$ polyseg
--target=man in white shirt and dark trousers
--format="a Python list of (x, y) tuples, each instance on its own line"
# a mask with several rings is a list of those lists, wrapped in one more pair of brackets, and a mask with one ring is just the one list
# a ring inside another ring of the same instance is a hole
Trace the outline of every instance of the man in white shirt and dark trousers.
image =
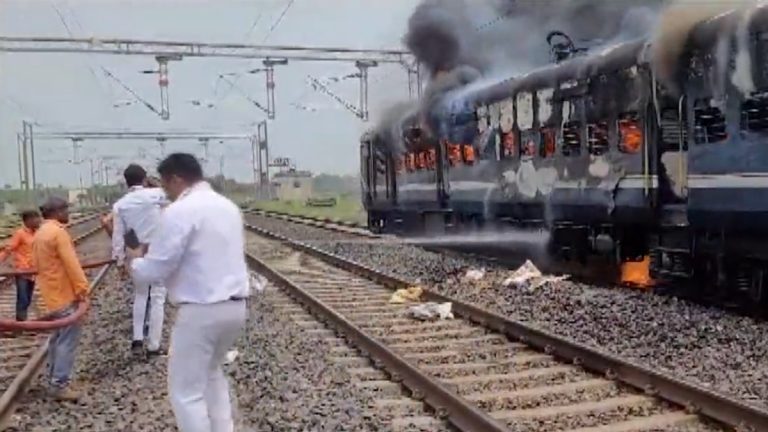
[(172, 202), (165, 210), (148, 251), (128, 249), (128, 254), (132, 259), (130, 266), (134, 279), (146, 283), (165, 281), (171, 303), (179, 305), (171, 336), (168, 367), (169, 396), (179, 429), (183, 432), (230, 432), (234, 430), (228, 383), (222, 369), (223, 360), (245, 327), (247, 312), (246, 298), (249, 293), (249, 277), (244, 255), (244, 230), (242, 213), (234, 203), (214, 191), (204, 179), (200, 163), (191, 154), (175, 153), (163, 160), (158, 167), (163, 188)]
[[(140, 165), (132, 164), (124, 170), (124, 178), (129, 189), (128, 193), (116, 202), (113, 207), (112, 257), (122, 266), (125, 256), (125, 234), (132, 230), (140, 244), (149, 244), (162, 213), (162, 209), (168, 202), (164, 191), (157, 187), (146, 187), (147, 179), (146, 171)], [(131, 348), (134, 353), (140, 353), (143, 347), (146, 317), (149, 312), (146, 353), (148, 358), (161, 353), (160, 347), (164, 317), (164, 305), (166, 297), (166, 290), (162, 283), (150, 283), (134, 280), (133, 327), (133, 339)]]

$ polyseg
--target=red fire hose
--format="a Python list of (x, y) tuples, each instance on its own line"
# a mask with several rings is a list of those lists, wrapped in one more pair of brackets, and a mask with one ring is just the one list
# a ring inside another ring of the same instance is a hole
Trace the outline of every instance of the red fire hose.
[[(8, 319), (0, 319), (0, 331), (42, 331), (53, 330), (68, 326), (80, 320), (85, 314), (89, 308), (90, 302), (87, 297), (84, 300), (77, 303), (77, 308), (74, 313), (62, 318), (52, 319), (51, 314), (41, 317), (36, 320), (23, 321), (19, 321)], [(81, 268), (86, 269), (100, 267), (115, 262), (111, 259), (83, 264)], [(37, 274), (33, 271), (25, 272), (10, 272), (0, 273), (0, 276), (23, 276)]]

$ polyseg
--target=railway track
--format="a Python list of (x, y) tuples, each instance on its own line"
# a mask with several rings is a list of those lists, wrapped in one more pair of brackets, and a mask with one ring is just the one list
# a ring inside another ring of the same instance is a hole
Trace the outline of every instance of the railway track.
[[(48, 345), (48, 333), (39, 333), (27, 332), (20, 334), (16, 334), (9, 332), (0, 332), (0, 394), (0, 428), (4, 427), (12, 413), (18, 397), (22, 394), (45, 362)], [(70, 224), (69, 230), (81, 256), (88, 253), (90, 240), (102, 229), (96, 216), (91, 215), (81, 218)], [(0, 317), (13, 317), (15, 313), (15, 289), (11, 286), (13, 281), (0, 279)], [(100, 284), (110, 267), (106, 265), (92, 271), (86, 272), (91, 274), (91, 289), (95, 288)], [(42, 314), (44, 310), (39, 296), (35, 296), (35, 302), (30, 311), (30, 320)]]
[(347, 365), (357, 384), (377, 391), (381, 396), (374, 408), (386, 412), (397, 430), (439, 430), (451, 426), (463, 431), (511, 431), (564, 430), (586, 432), (681, 430), (768, 430), (768, 412), (634, 364), (617, 357), (456, 300), (426, 291), (423, 300), (452, 303), (456, 319), (421, 323), (406, 316), (407, 306), (388, 303), (392, 291), (412, 284), (254, 226), (249, 226), (249, 248), (259, 255), (247, 254), (252, 265), (284, 290), (273, 294), (276, 305), (313, 335), (327, 338), (333, 360)]

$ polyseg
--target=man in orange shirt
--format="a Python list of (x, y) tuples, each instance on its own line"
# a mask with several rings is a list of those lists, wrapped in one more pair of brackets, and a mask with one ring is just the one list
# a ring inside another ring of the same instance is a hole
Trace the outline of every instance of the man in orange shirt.
[[(69, 221), (68, 202), (60, 198), (50, 197), (41, 208), (45, 221), (35, 235), (33, 243), (33, 264), (38, 271), (37, 286), (51, 319), (65, 318), (77, 310), (77, 303), (85, 299), (90, 289), (86, 276), (77, 257), (73, 241), (65, 227)], [(80, 323), (75, 323), (57, 330), (52, 334), (49, 344), (49, 353), (48, 357), (51, 392), (56, 399), (74, 401), (80, 396), (69, 386), (80, 332)]]
[[(41, 221), (40, 215), (35, 210), (21, 212), (21, 218), (24, 225), (15, 232), (6, 246), (0, 250), (0, 263), (4, 262), (9, 256), (13, 256), (13, 262), (15, 271), (22, 272), (32, 271), (33, 267), (32, 262), (32, 244), (35, 231), (40, 227)], [(27, 317), (27, 313), (28, 309), (31, 304), (35, 281), (33, 275), (19, 275), (15, 277), (16, 290), (16, 321), (25, 321)]]

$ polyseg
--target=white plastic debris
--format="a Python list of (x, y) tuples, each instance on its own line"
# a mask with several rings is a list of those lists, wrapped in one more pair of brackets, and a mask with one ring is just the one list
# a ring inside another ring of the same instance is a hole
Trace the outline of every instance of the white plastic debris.
[(226, 355), (224, 360), (224, 364), (228, 364), (232, 363), (236, 359), (239, 354), (239, 351), (235, 349), (236, 350), (232, 350), (228, 351)]
[(568, 279), (569, 275), (557, 276), (544, 276), (541, 272), (530, 260), (526, 260), (526, 262), (520, 267), (502, 283), (502, 286), (507, 287), (513, 287), (532, 291), (548, 284), (562, 281)]
[(471, 281), (479, 281), (485, 276), (486, 270), (483, 268), (480, 269), (470, 269), (467, 271), (463, 277), (464, 280)]
[(451, 319), (455, 318), (454, 317), (451, 311), (452, 307), (452, 303), (449, 302), (440, 304), (431, 302), (427, 303), (416, 305), (409, 308), (407, 312), (410, 317), (424, 321)]
[(267, 279), (261, 275), (255, 272), (251, 272), (249, 278), (250, 286), (251, 290), (257, 293), (263, 292), (266, 288), (267, 283)]

